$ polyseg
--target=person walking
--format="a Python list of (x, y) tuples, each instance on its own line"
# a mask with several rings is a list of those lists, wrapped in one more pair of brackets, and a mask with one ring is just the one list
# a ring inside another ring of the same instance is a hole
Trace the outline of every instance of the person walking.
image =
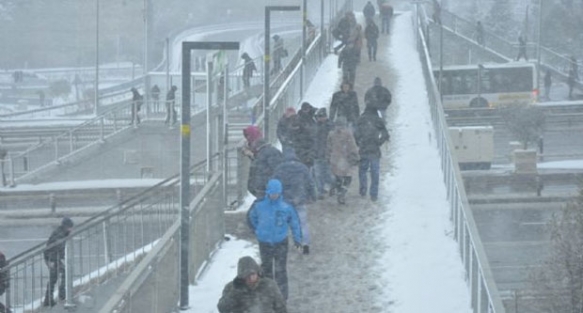
[(141, 107), (143, 103), (143, 96), (138, 92), (136, 88), (131, 88), (132, 96), (131, 116), (131, 120), (130, 124), (140, 124), (140, 118), (139, 113), (141, 109)]
[[(369, 190), (370, 197), (373, 202), (377, 201), (378, 197), (380, 162), (381, 152), (380, 148), (385, 142), (389, 140), (389, 136), (384, 120), (379, 117), (377, 108), (372, 106), (367, 105), (363, 113), (359, 118), (356, 125), (355, 138), (359, 151), (360, 158), (359, 171), (359, 194), (364, 197)], [(369, 170), (371, 175), (370, 192), (368, 186), (368, 179), (367, 174)]]
[(328, 119), (326, 108), (319, 108), (316, 113), (316, 129), (314, 149), (315, 151), (314, 172), (314, 176), (319, 199), (323, 199), (328, 191), (326, 191), (326, 185), (330, 186), (330, 188), (333, 188), (334, 183), (330, 169), (329, 162), (327, 159), (327, 147), (329, 135), (334, 128), (334, 123)]
[(277, 137), (280, 142), (282, 146), (282, 151), (285, 155), (286, 149), (293, 149), (293, 143), (294, 137), (297, 132), (299, 128), (297, 120), (297, 116), (296, 111), (293, 107), (286, 108), (284, 113), (278, 122), (276, 132)]
[(365, 95), (364, 100), (366, 106), (371, 106), (377, 109), (383, 119), (386, 120), (386, 111), (392, 100), (392, 96), (390, 92), (387, 88), (382, 85), (382, 81), (380, 77), (376, 77), (374, 80), (374, 85), (366, 91)]
[(350, 36), (354, 27), (356, 27), (356, 19), (354, 13), (351, 11), (346, 12), (344, 17), (341, 18), (337, 25), (332, 32), (333, 37), (342, 42), (333, 48), (335, 54), (338, 54), (338, 51), (348, 44)]
[(241, 57), (244, 61), (244, 66), (242, 76), (243, 84), (245, 89), (248, 89), (250, 86), (250, 80), (253, 75), (253, 72), (257, 71), (257, 69), (254, 62), (249, 55), (245, 52), (246, 53), (243, 53)]
[(375, 24), (373, 19), (368, 19), (367, 24), (365, 28), (364, 35), (366, 39), (367, 45), (367, 49), (368, 57), (369, 61), (376, 61), (379, 33), (379, 27)]
[(177, 114), (175, 108), (175, 94), (177, 90), (177, 88), (174, 84), (167, 93), (166, 96), (166, 112), (165, 125), (172, 125), (176, 124), (177, 120)]
[(64, 264), (66, 240), (64, 239), (69, 236), (70, 232), (74, 225), (73, 221), (69, 217), (64, 217), (62, 220), (60, 225), (50, 235), (43, 253), (44, 260), (49, 270), (49, 278), (45, 295), (43, 302), (43, 306), (54, 306), (56, 303), (54, 299), (54, 287), (58, 280), (60, 280), (58, 291), (58, 298), (63, 301), (66, 297), (65, 280), (65, 262)]
[[(8, 264), (8, 262), (4, 254), (0, 251), (0, 296), (2, 296), (10, 286), (10, 278), (9, 273), (7, 268)], [(0, 313), (10, 313), (13, 312), (2, 303), (0, 301)]]
[(251, 312), (274, 313), (287, 313), (286, 303), (277, 285), (272, 279), (262, 276), (260, 268), (256, 261), (251, 256), (244, 256), (238, 260), (237, 271), (237, 276), (224, 287), (222, 294), (217, 305), (218, 313), (244, 313)]
[(544, 79), (545, 95), (545, 99), (548, 101), (550, 101), (550, 93), (552, 84), (552, 80), (551, 71), (548, 69), (547, 68)]
[(252, 143), (251, 150), (253, 154), (248, 177), (248, 191), (259, 200), (263, 199), (265, 196), (265, 186), (274, 173), (276, 167), (283, 162), (283, 156), (281, 152), (262, 138), (260, 138)]
[(284, 200), (293, 206), (297, 211), (299, 218), (301, 227), (303, 254), (309, 254), (310, 237), (307, 212), (307, 204), (316, 200), (316, 196), (315, 185), (309, 170), (297, 157), (293, 150), (288, 150), (284, 155), (284, 162), (277, 167), (272, 178), (279, 180), (282, 184), (283, 188), (283, 196)]
[(351, 173), (354, 166), (358, 165), (359, 158), (357, 146), (352, 132), (347, 123), (346, 118), (340, 117), (336, 120), (334, 130), (329, 133), (327, 144), (326, 158), (335, 177), (335, 183), (333, 189), (331, 189), (331, 195), (335, 193), (339, 204), (345, 204), (345, 197), (349, 186), (352, 180)]
[(274, 279), (277, 283), (284, 299), (287, 300), (288, 296), (287, 260), (288, 246), (288, 232), (291, 230), (294, 242), (294, 247), (303, 252), (301, 227), (298, 214), (292, 205), (288, 203), (282, 194), (283, 190), (282, 183), (276, 179), (271, 179), (266, 185), (265, 196), (262, 200), (258, 202), (250, 209), (249, 218), (249, 222), (256, 236), (259, 246), (261, 261), (262, 273), (267, 277)]
[(347, 81), (343, 81), (341, 85), (341, 90), (336, 92), (333, 94), (330, 106), (330, 118), (333, 122), (337, 117), (344, 116), (351, 127), (355, 125), (360, 113), (357, 94), (356, 92), (352, 90), (352, 84)]
[(374, 19), (376, 12), (376, 11), (373, 4), (372, 5), (371, 1), (368, 1), (365, 5), (363, 9), (363, 14), (365, 18), (365, 19), (370, 20)]
[(516, 61), (518, 61), (522, 58), (520, 57), (524, 57), (525, 60), (528, 61), (528, 58), (526, 52), (526, 39), (524, 36), (520, 35), (518, 38), (519, 48), (519, 52), (517, 56)]
[(477, 21), (476, 28), (476, 40), (479, 45), (484, 46), (484, 30), (481, 21)]
[(379, 11), (381, 19), (381, 33), (384, 34), (389, 34), (390, 28), (390, 21), (392, 17), (393, 13), (393, 8), (388, 2), (384, 1), (379, 3)]
[(158, 87), (156, 83), (151, 89), (151, 95), (153, 103), (153, 109), (155, 113), (159, 112), (160, 108), (159, 102), (160, 94), (161, 92), (159, 87)]
[(315, 113), (316, 109), (308, 102), (303, 102), (300, 110), (297, 115), (297, 126), (293, 135), (293, 148), (299, 160), (310, 169), (313, 167), (316, 156), (315, 149), (315, 140), (316, 128)]
[(359, 51), (353, 43), (349, 43), (342, 51), (338, 59), (338, 67), (342, 69), (343, 79), (344, 81), (348, 81), (353, 86), (355, 82), (356, 73), (356, 69), (359, 62)]

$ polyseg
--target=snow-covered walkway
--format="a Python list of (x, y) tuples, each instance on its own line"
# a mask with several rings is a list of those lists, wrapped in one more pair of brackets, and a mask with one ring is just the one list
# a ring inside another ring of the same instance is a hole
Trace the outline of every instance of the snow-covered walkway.
[[(364, 47), (361, 66), (357, 69), (356, 88), (362, 109), (364, 92), (371, 86), (375, 77), (380, 76), (393, 94), (393, 102), (390, 108), (388, 125), (392, 140), (384, 152), (381, 164), (381, 189), (378, 202), (374, 203), (357, 195), (358, 182), (356, 169), (353, 175), (353, 183), (345, 206), (338, 206), (334, 198), (319, 201), (309, 208), (309, 219), (313, 242), (310, 255), (304, 256), (290, 249), (288, 259), (288, 269), (290, 285), (289, 312), (296, 313), (320, 312), (324, 313), (387, 312), (417, 313), (421, 312), (456, 313), (471, 312), (469, 292), (464, 279), (464, 272), (452, 233), (448, 206), (435, 142), (421, 66), (415, 44), (414, 33), (410, 13), (403, 13), (395, 19), (391, 35), (380, 38), (378, 62), (368, 62)], [(244, 211), (229, 213), (227, 233), (236, 236), (222, 245), (190, 291), (191, 312), (217, 312), (216, 305), (224, 285), (235, 277), (238, 257), (250, 255), (259, 260), (256, 242), (244, 224)], [(340, 73), (337, 67), (337, 57), (331, 54), (320, 69), (304, 99), (317, 107), (328, 107), (332, 93), (338, 89)]]

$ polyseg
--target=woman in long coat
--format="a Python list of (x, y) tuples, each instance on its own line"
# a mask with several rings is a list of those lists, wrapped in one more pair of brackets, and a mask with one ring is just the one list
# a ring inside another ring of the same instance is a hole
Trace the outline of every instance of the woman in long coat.
[(327, 159), (330, 165), (332, 173), (335, 175), (336, 180), (333, 188), (336, 192), (337, 198), (339, 204), (345, 204), (345, 195), (352, 180), (351, 173), (353, 168), (358, 164), (359, 158), (358, 148), (355, 141), (352, 131), (348, 126), (346, 119), (342, 115), (336, 119), (336, 126), (334, 130), (329, 133), (327, 144)]

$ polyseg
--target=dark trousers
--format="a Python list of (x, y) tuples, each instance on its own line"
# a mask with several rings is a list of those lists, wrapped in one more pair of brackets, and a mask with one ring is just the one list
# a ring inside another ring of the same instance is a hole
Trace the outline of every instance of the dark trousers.
[(384, 34), (389, 34), (390, 21), (390, 17), (388, 16), (382, 16), (381, 19), (381, 33)]
[(367, 40), (367, 48), (369, 61), (376, 61), (377, 48), (378, 44), (377, 45), (377, 40)]
[(66, 296), (65, 287), (65, 267), (62, 260), (57, 261), (45, 261), (49, 269), (49, 282), (47, 283), (47, 287), (44, 302), (45, 305), (54, 305), (54, 301), (53, 297), (55, 284), (56, 284), (58, 279), (60, 279), (58, 294), (59, 299), (64, 300)]
[(261, 261), (261, 266), (264, 277), (267, 277), (275, 280), (285, 300), (288, 300), (288, 289), (287, 264), (288, 242), (287, 237), (283, 242), (275, 244), (263, 243), (259, 242), (259, 246)]
[(525, 60), (529, 60), (528, 59), (526, 52), (526, 48), (520, 48), (519, 51), (519, 53), (516, 59), (516, 61), (519, 61), (521, 57), (524, 57)]
[(174, 107), (174, 101), (167, 101), (166, 104), (166, 113), (165, 124), (170, 124), (171, 122), (173, 126), (177, 121), (177, 116), (176, 111)]

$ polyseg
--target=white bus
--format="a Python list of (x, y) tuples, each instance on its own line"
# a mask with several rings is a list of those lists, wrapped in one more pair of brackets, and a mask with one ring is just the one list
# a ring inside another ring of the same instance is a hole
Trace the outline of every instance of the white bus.
[(441, 88), (439, 82), (439, 68), (433, 70), (436, 82), (441, 89), (444, 109), (483, 108), (492, 108), (500, 106), (534, 104), (538, 96), (536, 68), (534, 64), (527, 62), (510, 62), (510, 63), (476, 65), (447, 66), (442, 69)]

